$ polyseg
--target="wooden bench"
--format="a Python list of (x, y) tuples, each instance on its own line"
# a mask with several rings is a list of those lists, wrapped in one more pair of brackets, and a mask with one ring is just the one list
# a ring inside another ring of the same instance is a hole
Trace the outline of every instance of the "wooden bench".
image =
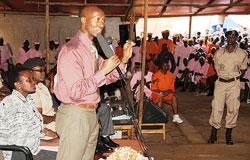
[(123, 132), (127, 132), (127, 135), (122, 135), (122, 138), (128, 139), (129, 137), (132, 141), (134, 138), (134, 125), (133, 124), (130, 124), (126, 125), (114, 125), (114, 129), (117, 130), (121, 130)]
[(142, 129), (142, 133), (160, 133), (164, 136), (163, 137), (164, 142), (166, 138), (166, 124), (164, 123), (144, 123), (143, 122), (142, 127), (145, 126), (155, 126), (160, 127), (158, 126), (162, 127), (158, 129)]

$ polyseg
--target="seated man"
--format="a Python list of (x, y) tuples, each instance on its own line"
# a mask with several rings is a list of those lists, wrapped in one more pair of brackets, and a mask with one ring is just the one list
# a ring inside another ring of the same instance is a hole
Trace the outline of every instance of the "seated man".
[(178, 108), (177, 99), (174, 93), (175, 91), (174, 85), (175, 85), (174, 75), (169, 71), (169, 66), (167, 62), (163, 62), (161, 66), (161, 69), (154, 73), (152, 77), (152, 82), (153, 80), (151, 91), (152, 89), (152, 98), (155, 103), (161, 108), (163, 108), (163, 102), (167, 103), (172, 105), (173, 114), (173, 122), (179, 123), (183, 123), (183, 120), (179, 117), (178, 112)]
[[(195, 89), (195, 83), (196, 85), (195, 76), (195, 69), (198, 68), (199, 64), (200, 66), (199, 60), (200, 56), (201, 56), (199, 52), (197, 52), (192, 59), (190, 57), (190, 60), (187, 66), (189, 76), (188, 77), (189, 80), (188, 81), (190, 80), (191, 87), (190, 91), (194, 91)], [(188, 84), (187, 82), (187, 86), (186, 86), (182, 89), (185, 91), (188, 87), (189, 82)]]
[(195, 75), (195, 79), (197, 82), (198, 83), (196, 87), (196, 91), (195, 95), (197, 96), (198, 95), (207, 95), (206, 91), (205, 93), (205, 88), (207, 84), (206, 81), (207, 83), (207, 73), (209, 68), (209, 64), (207, 63), (205, 63), (205, 57), (201, 56), (199, 59), (199, 64), (195, 70), (194, 69)]
[[(50, 160), (56, 158), (56, 152), (41, 151), (39, 147), (40, 145), (51, 146), (58, 146), (58, 138), (49, 130), (43, 128), (43, 119), (41, 115), (36, 108), (35, 104), (30, 95), (30, 94), (36, 92), (35, 83), (32, 78), (31, 72), (27, 69), (19, 68), (19, 69), (12, 71), (9, 76), (9, 84), (12, 90), (13, 88), (12, 94), (4, 98), (0, 105), (0, 145), (14, 145), (25, 146), (29, 148), (34, 157), (34, 160), (43, 159)], [(21, 159), (22, 155), (17, 152), (12, 153), (11, 151), (4, 151), (3, 154), (4, 156), (4, 160), (17, 159)], [(54, 138), (50, 140), (41, 140), (45, 135)]]
[[(131, 91), (133, 91), (135, 96), (136, 101), (137, 103), (140, 99), (140, 89), (139, 85), (140, 87), (141, 77), (141, 71), (139, 71), (135, 73), (132, 78), (130, 82)], [(153, 73), (149, 71), (149, 63), (146, 63), (145, 69), (144, 86), (144, 95), (145, 93), (146, 97), (151, 98), (152, 91), (151, 90), (151, 82)]]
[[(115, 130), (114, 129), (113, 124), (110, 107), (106, 104), (101, 102), (99, 105), (99, 107), (97, 109), (97, 116), (99, 121), (100, 121), (102, 129), (101, 134), (98, 138), (98, 140), (96, 150), (96, 154), (101, 155), (104, 153), (114, 152), (112, 148), (109, 147), (115, 147), (119, 147), (119, 144), (117, 144), (111, 140), (109, 136), (115, 134)], [(110, 146), (108, 147), (106, 145)]]
[(183, 86), (188, 84), (185, 84), (189, 82), (188, 81), (189, 72), (187, 68), (188, 62), (189, 64), (189, 60), (188, 58), (184, 58), (183, 61), (183, 65), (178, 67), (179, 68), (178, 72), (175, 72), (176, 80), (175, 84), (176, 88), (180, 86), (179, 85), (183, 84), (181, 85)]
[(36, 85), (36, 92), (30, 95), (35, 102), (36, 106), (38, 110), (42, 115), (44, 120), (44, 122), (46, 125), (47, 123), (46, 128), (52, 129), (50, 130), (55, 131), (55, 112), (53, 106), (52, 98), (48, 89), (43, 83), (45, 79), (45, 64), (43, 60), (39, 57), (35, 57), (35, 58), (28, 59), (22, 66), (31, 70), (31, 73)]

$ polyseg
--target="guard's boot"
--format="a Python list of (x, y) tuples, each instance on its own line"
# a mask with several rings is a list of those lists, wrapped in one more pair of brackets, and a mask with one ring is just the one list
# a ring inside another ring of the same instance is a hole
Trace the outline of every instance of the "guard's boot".
[(233, 145), (233, 142), (231, 138), (232, 128), (227, 128), (226, 131), (226, 144), (231, 145)]
[(212, 127), (211, 135), (208, 141), (209, 144), (214, 144), (215, 141), (217, 141), (217, 130), (219, 130), (214, 127)]

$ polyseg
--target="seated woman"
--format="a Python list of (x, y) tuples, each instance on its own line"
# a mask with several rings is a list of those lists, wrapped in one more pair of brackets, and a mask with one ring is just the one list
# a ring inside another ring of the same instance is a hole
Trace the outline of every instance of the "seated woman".
[[(0, 104), (0, 145), (12, 145), (27, 146), (30, 150), (33, 155), (34, 159), (55, 159), (56, 155), (56, 152), (40, 151), (39, 145), (52, 146), (58, 146), (58, 139), (55, 134), (53, 135), (51, 131), (47, 129), (43, 131), (43, 120), (41, 115), (36, 108), (34, 102), (31, 98), (29, 94), (36, 92), (35, 83), (32, 78), (31, 73), (29, 70), (23, 68), (19, 68), (9, 73), (9, 86), (13, 89), (12, 94), (4, 98)], [(13, 153), (9, 151), (3, 151), (4, 160), (17, 159), (21, 159), (22, 154), (17, 152)], [(54, 139), (48, 140), (42, 140), (40, 139), (46, 136), (54, 137)]]

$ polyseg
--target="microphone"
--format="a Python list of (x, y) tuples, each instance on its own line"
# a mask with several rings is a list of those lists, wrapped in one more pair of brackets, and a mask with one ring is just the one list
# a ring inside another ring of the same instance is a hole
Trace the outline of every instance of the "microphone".
[[(103, 51), (105, 56), (108, 58), (112, 57), (111, 56), (115, 54), (112, 48), (108, 44), (104, 38), (101, 34), (98, 34), (97, 37), (97, 39)], [(120, 77), (124, 82), (126, 85), (126, 81), (124, 76), (122, 72), (118, 66), (117, 65), (116, 69), (119, 74)]]

